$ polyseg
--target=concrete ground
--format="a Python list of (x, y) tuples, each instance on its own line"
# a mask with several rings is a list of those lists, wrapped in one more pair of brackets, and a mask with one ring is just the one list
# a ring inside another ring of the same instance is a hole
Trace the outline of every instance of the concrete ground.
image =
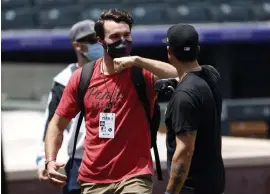
[[(37, 180), (35, 160), (42, 135), (43, 127), (43, 119), (44, 113), (36, 111), (4, 111), (2, 114), (2, 135), (4, 155), (4, 163), (8, 178), (10, 194), (17, 193), (23, 194), (36, 193), (46, 193), (55, 194), (60, 192), (59, 190), (45, 183), (41, 183)], [(223, 137), (223, 156), (227, 172), (226, 189), (227, 193), (232, 194), (237, 194), (241, 193), (250, 194), (270, 194), (270, 141), (268, 140), (253, 139), (241, 138)], [(164, 174), (166, 175), (166, 153), (165, 134), (158, 134), (158, 146)], [(155, 194), (163, 193), (167, 182), (167, 180), (160, 182), (155, 182), (154, 189)], [(66, 144), (65, 142), (60, 151), (59, 156), (59, 161), (66, 161), (67, 157), (66, 152)]]

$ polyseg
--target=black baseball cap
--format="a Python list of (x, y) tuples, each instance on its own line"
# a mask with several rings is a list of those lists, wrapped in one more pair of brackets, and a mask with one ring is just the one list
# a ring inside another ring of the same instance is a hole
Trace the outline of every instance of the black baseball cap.
[(167, 45), (171, 48), (175, 56), (180, 59), (187, 60), (191, 58), (196, 58), (197, 55), (199, 51), (199, 36), (196, 30), (192, 25), (184, 24), (177, 24), (170, 27), (167, 32), (166, 41)]

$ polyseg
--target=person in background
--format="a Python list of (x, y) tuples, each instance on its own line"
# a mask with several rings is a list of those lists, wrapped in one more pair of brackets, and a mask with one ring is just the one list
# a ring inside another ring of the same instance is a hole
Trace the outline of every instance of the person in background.
[[(97, 60), (99, 58), (103, 57), (104, 51), (103, 47), (98, 43), (94, 29), (95, 22), (89, 20), (85, 20), (74, 24), (70, 30), (69, 35), (70, 40), (77, 57), (77, 62), (69, 65), (58, 74), (53, 80), (53, 84), (48, 100), (45, 116), (46, 117), (42, 141), (36, 160), (36, 163), (38, 167), (38, 178), (42, 181), (48, 180), (47, 173), (45, 169), (45, 156), (44, 143), (46, 132), (47, 132), (48, 124), (52, 118), (59, 103), (65, 88), (74, 71), (81, 67), (85, 64), (91, 61)], [(77, 182), (78, 174), (78, 169), (80, 165), (83, 153), (83, 143), (85, 135), (85, 127), (83, 121), (79, 134), (76, 149), (75, 157), (72, 169), (70, 171), (69, 167), (70, 159), (69, 159), (65, 169), (67, 176), (67, 181), (65, 186), (63, 189), (63, 194), (80, 194), (80, 187)], [(73, 148), (74, 138), (78, 117), (75, 117), (71, 122), (67, 128), (68, 150), (68, 154), (71, 158)]]

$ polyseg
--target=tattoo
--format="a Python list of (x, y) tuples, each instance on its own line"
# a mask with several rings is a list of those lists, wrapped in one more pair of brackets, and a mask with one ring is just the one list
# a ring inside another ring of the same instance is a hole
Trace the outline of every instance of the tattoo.
[(179, 193), (186, 179), (189, 168), (182, 162), (173, 162), (171, 166), (171, 174), (169, 182), (167, 188), (167, 192), (174, 194)]
[(172, 164), (171, 162), (171, 166), (170, 179), (167, 188), (166, 192), (173, 194), (179, 194), (183, 186), (188, 174), (191, 162), (196, 136), (197, 131), (187, 131), (184, 133), (179, 134), (176, 138), (177, 148), (174, 154)]
[(185, 173), (185, 169), (182, 164), (178, 163), (174, 163), (174, 165), (172, 165), (171, 170), (171, 172), (178, 176), (181, 176), (183, 174), (181, 173)]

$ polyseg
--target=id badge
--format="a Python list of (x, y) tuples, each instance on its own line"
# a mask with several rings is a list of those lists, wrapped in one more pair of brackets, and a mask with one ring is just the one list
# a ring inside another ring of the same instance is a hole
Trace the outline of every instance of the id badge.
[(115, 113), (106, 113), (102, 112), (101, 114), (100, 112), (99, 125), (99, 138), (114, 138), (115, 128)]

